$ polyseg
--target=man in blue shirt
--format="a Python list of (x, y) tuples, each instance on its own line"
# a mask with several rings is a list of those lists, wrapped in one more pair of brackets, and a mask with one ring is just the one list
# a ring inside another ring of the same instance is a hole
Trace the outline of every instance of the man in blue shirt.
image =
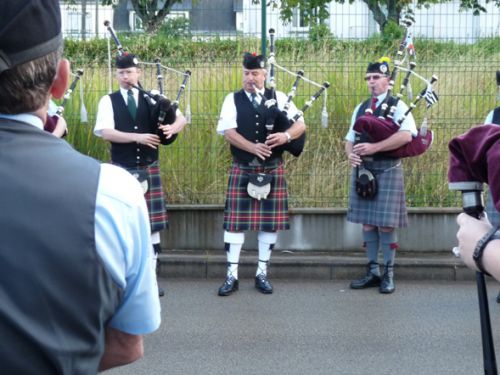
[(160, 325), (160, 306), (156, 289), (148, 214), (140, 185), (130, 174), (117, 167), (100, 163), (75, 151), (64, 141), (43, 130), (51, 97), (60, 98), (64, 93), (69, 79), (69, 62), (61, 57), (62, 40), (59, 1), (31, 1), (5, 0), (0, 15), (0, 170), (0, 227), (3, 233), (0, 248), (0, 330), (4, 344), (0, 346), (0, 367), (5, 374), (94, 374), (99, 371), (133, 362), (143, 355), (143, 334), (155, 331)]

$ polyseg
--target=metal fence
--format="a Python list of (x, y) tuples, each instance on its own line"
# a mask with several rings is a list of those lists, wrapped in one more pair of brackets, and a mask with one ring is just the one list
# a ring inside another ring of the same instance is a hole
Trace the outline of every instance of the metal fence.
[[(167, 23), (173, 19), (183, 18), (187, 21), (182, 26), (183, 30), (174, 30), (167, 28), (169, 32), (180, 32), (187, 33), (196, 39), (219, 37), (238, 37), (245, 36), (260, 37), (264, 22), (268, 27), (273, 27), (279, 37), (308, 38), (312, 25), (305, 23), (303, 13), (297, 8), (292, 10), (292, 18), (285, 21), (280, 17), (280, 8), (266, 7), (263, 18), (262, 4), (255, 4), (250, 0), (185, 0), (173, 5), (166, 19)], [(413, 32), (416, 37), (453, 41), (461, 43), (473, 43), (482, 38), (500, 35), (500, 8), (493, 2), (479, 1), (487, 12), (474, 15), (472, 10), (460, 10), (460, 1), (456, 0), (419, 8), (416, 0), (412, 4), (415, 21)], [(62, 1), (63, 22), (62, 26), (65, 37), (82, 38), (105, 37), (106, 29), (103, 25), (104, 20), (112, 21), (117, 31), (141, 31), (142, 23), (135, 13), (130, 1), (120, 0), (117, 6), (101, 6), (99, 0), (80, 0), (74, 4), (67, 1)], [(340, 39), (365, 39), (381, 31), (365, 1), (357, 0), (350, 4), (346, 3), (340, 4), (333, 1), (328, 4), (329, 17), (324, 22), (333, 37)]]
[[(286, 156), (291, 207), (346, 207), (350, 170), (345, 158), (343, 139), (349, 126), (352, 110), (367, 95), (366, 86), (362, 80), (366, 66), (372, 55), (353, 55), (351, 51), (346, 51), (346, 56), (319, 56), (314, 53), (302, 59), (278, 60), (280, 64), (293, 72), (303, 69), (308, 77), (318, 82), (328, 81), (332, 84), (325, 99), (329, 119), (327, 128), (321, 125), (322, 98), (306, 113), (307, 143), (304, 153), (297, 159)], [(255, 31), (253, 41), (241, 35), (236, 37), (237, 45), (233, 59), (207, 62), (203, 57), (171, 62), (170, 66), (181, 71), (188, 69), (192, 70), (191, 89), (181, 101), (181, 109), (186, 112), (188, 96), (190, 100), (191, 122), (174, 144), (161, 150), (162, 171), (169, 202), (181, 204), (223, 204), (230, 158), (227, 144), (215, 132), (221, 106), (226, 94), (241, 88), (241, 52), (249, 45), (258, 45), (259, 31)], [(443, 207), (460, 205), (458, 196), (448, 191), (446, 178), (448, 157), (447, 144), (451, 138), (484, 121), (487, 112), (500, 104), (496, 100), (495, 70), (500, 69), (500, 52), (481, 54), (481, 42), (485, 40), (475, 31), (467, 31), (470, 26), (467, 22), (464, 35), (476, 35), (460, 39), (477, 45), (478, 54), (461, 56), (459, 51), (440, 61), (426, 54), (418, 60), (418, 73), (426, 78), (436, 73), (439, 77), (437, 89), (440, 100), (428, 114), (429, 126), (436, 133), (433, 147), (423, 156), (404, 160), (407, 199), (409, 206), (426, 206)], [(71, 129), (68, 139), (79, 149), (92, 155), (101, 155), (107, 145), (92, 135), (98, 98), (107, 93), (108, 71), (102, 67), (88, 70), (82, 82), (86, 94), (84, 100), (89, 116), (89, 125), (77, 125), (80, 102), (74, 99), (67, 112)], [(146, 88), (156, 88), (156, 73), (152, 66), (143, 66), (143, 83)], [(317, 88), (304, 84), (300, 88), (295, 101), (300, 108)], [(286, 92), (290, 89), (293, 78), (279, 71), (277, 78), (279, 90)], [(175, 74), (167, 75), (166, 86), (170, 97), (175, 95), (180, 79)], [(424, 117), (423, 106), (415, 111), (416, 122), (419, 126)], [(414, 92), (422, 88), (421, 83), (414, 82)], [(497, 28), (495, 37), (500, 36)], [(497, 13), (496, 23), (500, 20)], [(271, 18), (266, 22), (271, 25)]]

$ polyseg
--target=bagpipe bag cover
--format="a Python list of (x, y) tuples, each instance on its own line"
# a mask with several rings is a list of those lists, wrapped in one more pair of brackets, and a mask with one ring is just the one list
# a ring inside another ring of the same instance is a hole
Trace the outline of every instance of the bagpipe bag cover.
[(449, 151), (449, 159), (448, 182), (470, 182), (475, 181), (488, 184), (491, 192), (494, 204), (497, 210), (500, 211), (500, 126), (491, 124), (489, 125), (479, 125), (471, 129), (465, 133), (454, 138), (448, 143)]

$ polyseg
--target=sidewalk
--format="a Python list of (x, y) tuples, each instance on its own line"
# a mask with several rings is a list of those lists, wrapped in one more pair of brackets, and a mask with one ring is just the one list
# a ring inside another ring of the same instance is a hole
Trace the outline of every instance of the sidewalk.
[[(269, 272), (272, 278), (283, 279), (340, 280), (348, 280), (360, 277), (365, 274), (367, 260), (361, 252), (354, 254), (332, 253), (307, 251), (302, 252), (280, 251), (274, 251), (271, 260)], [(414, 252), (408, 253), (399, 252), (396, 257), (395, 276), (398, 280), (434, 280), (455, 281), (474, 280), (474, 273), (463, 265), (460, 259), (454, 257), (450, 251), (430, 254)], [(160, 266), (159, 276), (169, 278), (196, 278), (205, 279), (224, 278), (226, 265), (226, 258), (223, 251), (181, 251), (169, 250), (159, 254)], [(258, 255), (257, 251), (242, 251), (239, 270), (240, 278), (254, 278)]]

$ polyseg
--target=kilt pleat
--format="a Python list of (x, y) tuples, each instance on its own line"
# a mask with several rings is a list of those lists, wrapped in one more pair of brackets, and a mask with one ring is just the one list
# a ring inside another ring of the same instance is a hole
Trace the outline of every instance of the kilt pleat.
[[(272, 167), (267, 168), (244, 166), (240, 164), (233, 162), (229, 175), (224, 214), (224, 229), (230, 231), (242, 231), (246, 230), (267, 231), (288, 230), (289, 226), (288, 200), (287, 185), (284, 174), (284, 167), (282, 162)], [(272, 175), (271, 186), (271, 191), (267, 198), (260, 201), (249, 196), (247, 189), (247, 185), (249, 180), (248, 174), (257, 173), (261, 173), (264, 172)]]
[(378, 183), (378, 192), (374, 199), (366, 199), (359, 197), (355, 190), (355, 181), (356, 177), (355, 168), (352, 169), (347, 218), (348, 222), (367, 224), (375, 226), (399, 228), (408, 227), (408, 220), (405, 195), (403, 170), (400, 160), (380, 160), (365, 163), (365, 167), (371, 170), (376, 176)]
[(148, 184), (148, 191), (144, 194), (148, 210), (151, 228), (152, 233), (168, 228), (168, 216), (166, 208), (166, 200), (162, 185), (159, 165), (158, 160), (148, 166), (131, 168), (124, 168), (133, 175), (136, 173), (146, 171)]

